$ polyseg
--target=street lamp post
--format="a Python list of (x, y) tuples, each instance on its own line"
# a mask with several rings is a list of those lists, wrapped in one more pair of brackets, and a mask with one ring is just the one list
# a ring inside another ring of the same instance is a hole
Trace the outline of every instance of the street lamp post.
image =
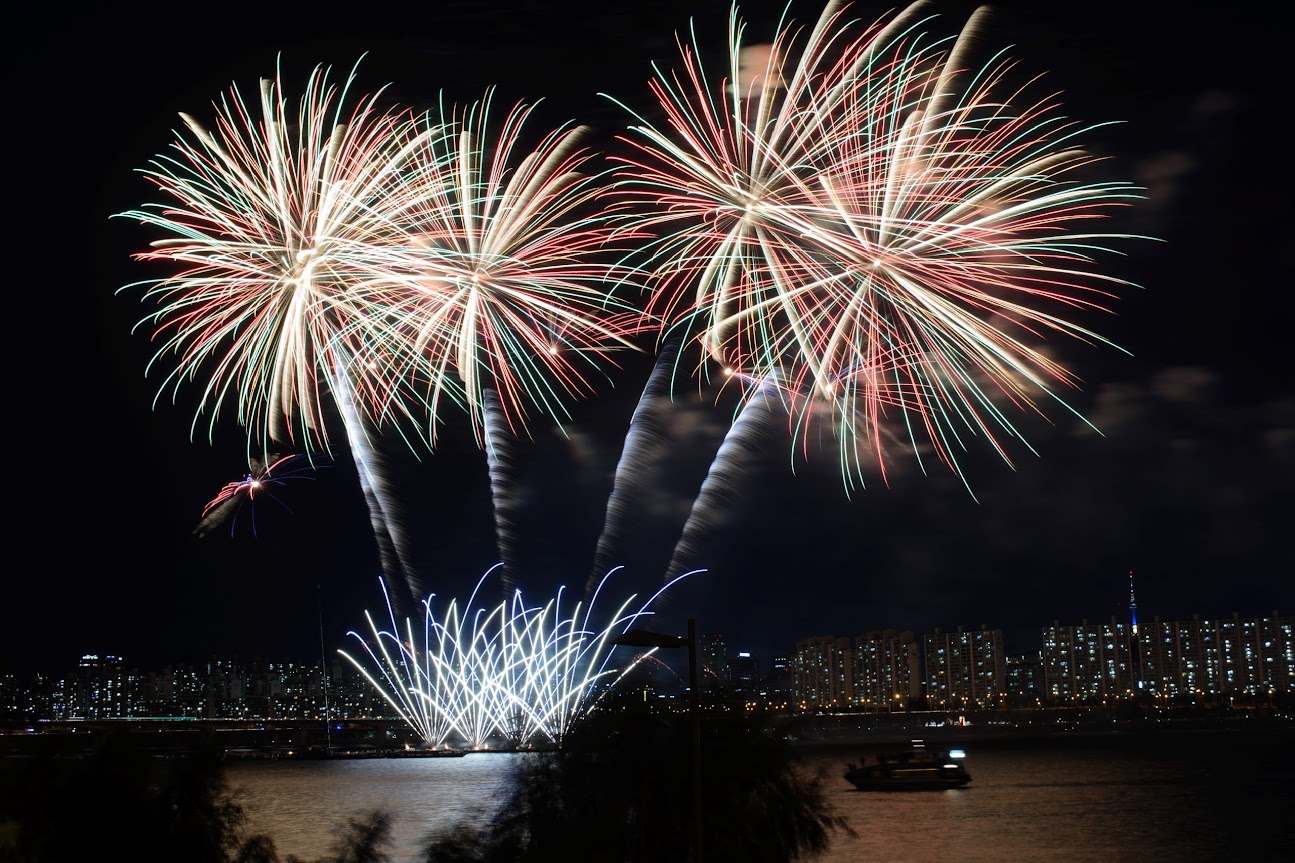
[(694, 823), (693, 850), (693, 863), (704, 863), (704, 839), (702, 795), (700, 717), (696, 644), (695, 620), (691, 618), (687, 621), (688, 633), (687, 637), (665, 635), (641, 629), (629, 629), (610, 643), (617, 645), (660, 648), (688, 647), (691, 732), (692, 736), (692, 796)]

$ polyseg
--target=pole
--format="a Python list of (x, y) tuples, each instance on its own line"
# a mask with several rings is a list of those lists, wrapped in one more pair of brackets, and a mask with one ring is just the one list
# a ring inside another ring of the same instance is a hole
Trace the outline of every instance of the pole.
[(323, 687), (324, 709), (325, 755), (331, 755), (331, 729), (328, 687), (327, 655), (324, 644), (324, 632), (322, 612), (322, 584), (317, 584), (317, 589), (320, 638), (321, 652), (321, 678)]
[(694, 815), (694, 863), (704, 863), (704, 828), (702, 798), (701, 746), (696, 632), (694, 619), (690, 618), (688, 624), (689, 673), (690, 693), (690, 708), (692, 731), (692, 792)]

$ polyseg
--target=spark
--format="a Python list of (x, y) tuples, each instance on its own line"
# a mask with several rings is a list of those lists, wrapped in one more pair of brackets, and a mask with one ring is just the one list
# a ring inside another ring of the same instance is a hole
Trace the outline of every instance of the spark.
[(150, 326), (158, 347), (145, 372), (172, 362), (156, 398), (170, 388), (174, 402), (182, 385), (193, 382), (201, 390), (191, 436), (204, 412), (210, 412), (208, 439), (214, 441), (217, 419), (230, 412), (249, 434), (249, 450), (273, 448), (278, 441), (300, 441), (323, 452), (332, 452), (328, 410), (336, 407), (353, 453), (383, 559), (384, 576), (416, 588), (381, 459), (371, 445), (372, 426), (394, 415), (416, 420), (424, 414), (410, 389), (391, 382), (387, 369), (400, 367), (382, 312), (355, 289), (381, 261), (372, 248), (403, 204), (403, 177), (423, 136), (411, 112), (384, 105), (381, 92), (352, 99), (355, 68), (340, 87), (330, 80), (330, 68), (315, 67), (294, 112), (280, 76), (261, 80), (256, 112), (235, 85), (215, 106), (213, 127), (182, 113), (188, 134), (178, 133), (169, 155), (159, 155), (143, 173), (166, 201), (116, 215), (135, 220), (163, 234), (134, 259), (169, 271), (164, 276), (123, 286), (117, 293), (142, 289), (142, 300), (157, 307), (136, 326)]
[(976, 10), (955, 37), (930, 36), (921, 2), (863, 29), (846, 16), (848, 4), (831, 2), (808, 30), (783, 20), (773, 44), (753, 52), (735, 6), (729, 18), (729, 72), (716, 80), (705, 68), (697, 41), (681, 42), (678, 69), (658, 72), (650, 83), (659, 124), (634, 111), (615, 187), (635, 211), (623, 221), (627, 228), (656, 236), (643, 250), (658, 281), (648, 307), (669, 329), (694, 336), (704, 358), (756, 381), (780, 370), (798, 406), (790, 419), (801, 449), (807, 449), (813, 417), (831, 416), (847, 493), (862, 484), (868, 453), (885, 474), (884, 427), (898, 424), (917, 457), (927, 448), (966, 482), (959, 459), (970, 437), (981, 437), (1009, 464), (1008, 438), (1025, 443), (1009, 412), (1045, 412), (1049, 402), (1079, 416), (1063, 397), (1081, 381), (1040, 349), (1039, 342), (1055, 334), (1117, 347), (1068, 316), (1074, 313), (1107, 313), (1117, 290), (1131, 284), (1090, 267), (1096, 256), (1129, 235), (1096, 232), (1089, 226), (1142, 197), (1133, 185), (1086, 178), (1098, 160), (1076, 144), (1089, 130), (1062, 117), (1057, 99), (1030, 97), (1002, 52), (972, 66), (973, 45), (982, 32), (986, 9)]
[[(326, 413), (346, 375), (376, 371), (387, 343), (380, 310), (367, 305), (354, 289), (379, 262), (371, 252), (371, 244), (394, 216), (385, 209), (400, 203), (400, 180), (422, 135), (409, 112), (383, 106), (380, 93), (358, 99), (348, 114), (354, 69), (341, 88), (330, 81), (330, 69), (318, 66), (310, 76), (294, 117), (281, 78), (260, 80), (258, 112), (253, 110), (236, 85), (216, 104), (213, 130), (188, 113), (182, 115), (188, 134), (177, 134), (169, 155), (158, 155), (142, 173), (167, 201), (120, 213), (163, 234), (134, 259), (170, 270), (164, 276), (123, 286), (117, 293), (142, 289), (142, 300), (157, 305), (137, 326), (151, 326), (158, 348), (148, 365), (148, 373), (173, 358), (158, 394), (195, 382), (201, 393), (193, 431), (203, 413), (210, 412), (209, 440), (222, 413), (232, 412), (255, 444), (298, 440), (327, 452), (330, 440)], [(371, 415), (389, 415), (394, 388), (368, 407)], [(364, 394), (375, 390), (350, 381), (350, 387)]]
[(423, 118), (424, 132), (403, 189), (404, 202), (379, 247), (381, 265), (363, 285), (360, 293), (381, 308), (410, 365), (405, 375), (418, 383), (435, 418), (446, 395), (466, 409), (479, 442), (484, 445), (489, 402), (485, 391), (493, 390), (496, 410), (510, 434), (525, 434), (528, 415), (537, 410), (560, 424), (567, 420), (570, 399), (595, 392), (594, 380), (614, 350), (640, 349), (631, 339), (646, 326), (642, 311), (616, 292), (639, 289), (612, 240), (630, 240), (635, 235), (614, 230), (599, 199), (605, 189), (604, 172), (592, 169), (594, 153), (583, 143), (589, 129), (569, 123), (542, 134), (532, 146), (533, 104), (517, 103), (497, 121), (490, 92), (467, 108), (443, 104)]
[[(569, 613), (563, 609), (563, 590), (542, 606), (528, 605), (518, 589), (509, 600), (486, 609), (475, 602), (485, 581), (501, 569), (498, 564), (484, 574), (463, 606), (453, 599), (442, 614), (435, 612), (434, 594), (425, 601), (421, 633), (407, 617), (402, 626), (388, 600), (389, 629), (382, 629), (368, 612), (369, 635), (348, 632), (364, 646), (362, 655), (340, 650), (429, 749), (458, 748), (477, 750), (500, 746), (512, 749), (560, 745), (573, 723), (596, 707), (600, 698), (627, 670), (610, 666), (612, 639), (652, 613), (649, 606), (669, 585), (633, 611), (634, 595), (628, 596), (600, 626), (594, 622), (594, 609), (602, 589), (619, 567), (609, 572), (587, 603), (577, 603)], [(696, 572), (682, 574), (675, 582)]]
[(302, 454), (279, 455), (270, 454), (266, 463), (256, 459), (250, 459), (248, 472), (243, 479), (226, 483), (217, 495), (204, 505), (200, 521), (193, 531), (194, 535), (201, 538), (225, 522), (230, 523), (230, 536), (234, 535), (240, 514), (245, 510), (251, 514), (252, 534), (256, 535), (254, 506), (258, 497), (268, 497), (286, 509), (287, 505), (274, 493), (293, 479), (315, 479), (310, 475), (320, 466), (313, 457)]

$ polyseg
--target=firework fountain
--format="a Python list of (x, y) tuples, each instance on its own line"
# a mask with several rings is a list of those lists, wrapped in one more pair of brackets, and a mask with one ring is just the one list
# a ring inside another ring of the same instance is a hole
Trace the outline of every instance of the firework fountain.
[(363, 645), (362, 655), (341, 651), (430, 749), (453, 748), (483, 749), (499, 744), (512, 749), (558, 745), (578, 718), (592, 709), (624, 672), (609, 666), (611, 640), (651, 614), (652, 599), (632, 610), (632, 594), (601, 624), (593, 618), (599, 589), (587, 603), (577, 602), (569, 615), (563, 611), (564, 590), (542, 607), (527, 605), (520, 590), (493, 608), (477, 607), (479, 589), (498, 571), (498, 565), (484, 575), (462, 609), (453, 599), (439, 618), (434, 607), (434, 595), (426, 600), (421, 634), (406, 617), (402, 622), (388, 604), (390, 629), (383, 629), (368, 615), (369, 634), (348, 633)]

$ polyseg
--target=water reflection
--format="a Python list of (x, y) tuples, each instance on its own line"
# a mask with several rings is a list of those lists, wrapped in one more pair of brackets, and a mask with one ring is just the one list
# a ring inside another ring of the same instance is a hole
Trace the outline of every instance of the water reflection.
[(430, 832), (470, 816), (484, 817), (492, 808), (501, 784), (507, 781), (515, 754), (483, 753), (457, 758), (421, 758), (231, 762), (228, 776), (248, 812), (252, 831), (271, 835), (282, 858), (292, 854), (304, 860), (317, 860), (330, 850), (334, 829), (349, 817), (360, 818), (377, 808), (393, 814), (394, 863), (413, 859), (422, 839)]
[[(1295, 808), (1295, 736), (1208, 736), (1130, 740), (1110, 738), (1050, 743), (967, 745), (967, 766), (974, 778), (966, 788), (945, 791), (858, 792), (841, 777), (847, 762), (859, 758), (860, 749), (836, 746), (806, 749), (806, 768), (826, 771), (831, 802), (859, 833), (858, 838), (838, 837), (822, 863), (928, 863), (948, 860), (963, 863), (1147, 863), (1185, 860), (1200, 863), (1289, 861), (1295, 838), (1289, 815)], [(397, 848), (392, 863), (413, 863), (422, 836), (491, 804), (515, 756), (483, 753), (459, 759), (406, 759), (321, 762), (252, 762), (231, 764), (230, 782), (244, 788), (253, 828), (271, 834), (281, 852), (312, 861), (328, 852), (333, 826), (378, 807), (394, 813)]]

